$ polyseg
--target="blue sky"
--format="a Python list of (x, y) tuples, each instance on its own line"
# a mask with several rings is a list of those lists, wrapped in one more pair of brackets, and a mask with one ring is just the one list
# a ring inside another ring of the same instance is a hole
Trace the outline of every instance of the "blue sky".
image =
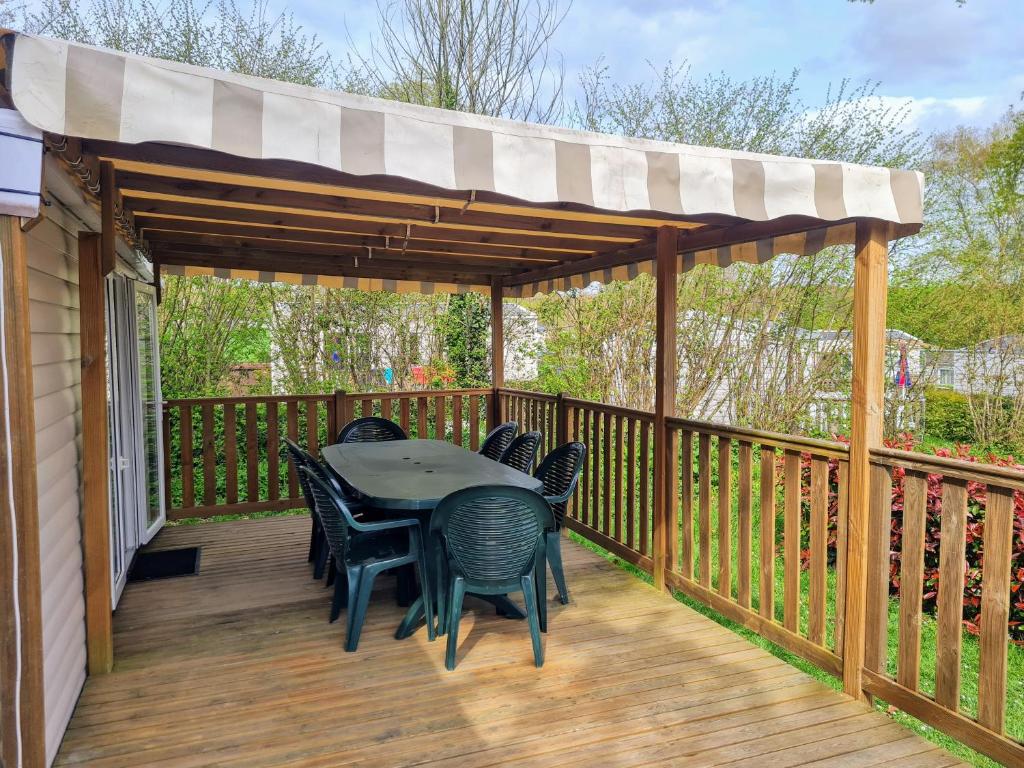
[[(911, 102), (911, 119), (925, 131), (943, 130), (958, 124), (987, 125), (1013, 104), (1020, 107), (1024, 81), (1024, 0), (970, 0), (961, 8), (952, 0), (876, 0), (875, 4), (851, 3), (844, 0), (575, 0), (553, 44), (564, 58), (569, 86), (575, 90), (579, 72), (603, 55), (612, 75), (621, 80), (639, 80), (651, 77), (651, 65), (688, 61), (695, 75), (722, 72), (739, 79), (772, 72), (787, 74), (794, 68), (801, 69), (802, 96), (812, 105), (821, 99), (828, 85), (846, 78), (880, 80), (879, 94), (888, 99)], [(375, 1), (292, 0), (287, 4), (307, 30), (316, 31), (332, 51), (346, 51), (350, 39), (363, 46), (375, 30)]]

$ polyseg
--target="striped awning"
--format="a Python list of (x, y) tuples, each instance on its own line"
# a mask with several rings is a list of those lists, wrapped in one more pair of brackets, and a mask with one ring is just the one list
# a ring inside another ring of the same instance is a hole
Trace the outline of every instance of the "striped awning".
[(49, 133), (131, 144), (158, 142), (215, 150), (248, 158), (296, 160), (359, 176), (385, 174), (451, 190), (491, 192), (532, 203), (574, 203), (608, 211), (650, 211), (685, 216), (721, 215), (759, 222), (787, 216), (814, 217), (826, 222), (858, 217), (875, 217), (915, 232), (922, 221), (922, 176), (917, 172), (757, 154), (592, 133), (410, 105), (245, 76), (18, 33), (14, 38), (9, 87), (13, 103), (29, 123)]

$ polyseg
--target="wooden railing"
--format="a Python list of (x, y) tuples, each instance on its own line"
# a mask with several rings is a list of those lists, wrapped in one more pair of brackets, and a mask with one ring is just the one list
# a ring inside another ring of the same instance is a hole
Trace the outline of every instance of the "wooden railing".
[[(167, 467), (181, 476), (167, 500), (171, 520), (302, 506), (294, 476), (280, 464), (280, 438), (286, 434), (316, 452), (350, 419), (374, 414), (395, 420), (413, 437), (441, 438), (474, 449), (497, 420), (516, 420), (522, 431), (539, 430), (544, 436), (542, 453), (571, 439), (587, 444), (587, 463), (567, 518), (568, 528), (650, 574), (655, 570), (655, 526), (665, 525), (665, 584), (838, 677), (843, 677), (849, 452), (846, 444), (682, 419), (668, 419), (669, 458), (665, 478), (655, 478), (654, 414), (567, 397), (507, 389), (469, 390), (178, 400), (167, 402), (164, 424)], [(880, 698), (978, 750), (1007, 764), (1024, 764), (1024, 745), (1006, 730), (1008, 621), (1013, 550), (1015, 494), (1024, 494), (1024, 473), (1008, 468), (880, 448), (871, 452), (872, 491), (868, 543), (864, 692)], [(985, 493), (978, 696), (961, 696), (964, 579), (969, 500)], [(927, 485), (942, 483), (934, 686), (922, 684), (921, 657)], [(888, 658), (890, 559), (894, 482), (903, 494), (901, 532), (897, 654)], [(673, 505), (663, 516), (654, 509), (655, 483), (666, 482)]]
[(492, 389), (344, 394), (287, 395), (166, 400), (163, 411), (165, 496), (168, 519), (176, 520), (283, 510), (305, 506), (294, 472), (282, 455), (282, 437), (288, 437), (316, 455), (320, 447), (334, 441), (339, 428), (353, 418), (374, 414), (398, 421), (410, 436), (443, 439), (476, 450), (491, 421), (494, 397)]
[[(867, 627), (864, 679), (867, 691), (1006, 765), (1024, 765), (1024, 745), (1006, 733), (1008, 627), (1013, 550), (1015, 495), (1024, 494), (1024, 473), (1008, 468), (897, 450), (879, 449), (871, 451), (872, 478), (871, 526), (869, 532)], [(965, 680), (962, 653), (967, 542), (970, 537), (976, 547), (979, 532), (982, 564), (977, 679), (970, 681), (970, 694), (962, 690)], [(926, 533), (930, 496), (939, 498), (940, 520), (933, 670), (922, 670), (922, 585), (926, 576)], [(889, 657), (889, 593), (890, 553), (895, 547), (889, 536), (894, 525), (901, 527), (897, 643), (895, 658)], [(981, 526), (968, 533), (972, 500), (985, 500)], [(894, 487), (902, 491), (902, 505), (893, 505)]]

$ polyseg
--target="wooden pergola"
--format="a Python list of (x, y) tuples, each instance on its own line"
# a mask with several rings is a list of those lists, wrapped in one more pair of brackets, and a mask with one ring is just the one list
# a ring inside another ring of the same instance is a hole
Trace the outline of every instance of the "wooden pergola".
[(158, 275), (204, 275), (374, 290), (487, 293), (493, 310), (493, 387), (503, 387), (502, 299), (654, 273), (657, 285), (656, 384), (654, 434), (654, 577), (665, 588), (670, 443), (666, 422), (675, 412), (677, 277), (695, 264), (760, 263), (782, 253), (809, 254), (831, 245), (855, 245), (854, 338), (844, 671), (845, 692), (862, 698), (870, 495), (869, 450), (881, 446), (888, 242), (921, 228), (921, 178), (916, 173), (681, 146), (515, 123), (302, 88), (12, 33), (4, 39), (5, 100), (43, 132), (47, 149), (59, 157), (101, 215), (101, 232), (83, 232), (80, 242), (82, 328), (86, 583), (90, 673), (101, 674), (112, 665), (104, 359), (103, 276), (113, 268), (118, 239), (146, 253)]

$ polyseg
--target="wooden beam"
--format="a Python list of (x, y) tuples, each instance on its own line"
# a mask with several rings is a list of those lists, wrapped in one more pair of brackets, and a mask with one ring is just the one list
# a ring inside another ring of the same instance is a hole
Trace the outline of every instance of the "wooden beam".
[(108, 161), (101, 161), (100, 166), (100, 198), (101, 220), (101, 256), (102, 274), (107, 275), (114, 271), (116, 263), (116, 242), (117, 234), (115, 213), (117, 194), (113, 164)]
[(855, 698), (865, 699), (863, 675), (867, 632), (877, 630), (866, 626), (868, 544), (871, 521), (871, 479), (870, 450), (882, 445), (884, 389), (884, 357), (887, 299), (888, 246), (886, 224), (873, 220), (858, 221), (854, 281), (853, 338), (853, 356), (847, 552), (846, 559), (846, 590), (844, 630), (844, 691)]
[(45, 767), (44, 694), (40, 549), (33, 382), (28, 298), (27, 247), (17, 217), (0, 216), (0, 254), (3, 282), (4, 382), (8, 407), (0, 411), (0, 764), (30, 768)]
[(87, 662), (90, 675), (110, 673), (113, 665), (112, 607), (108, 487), (109, 457), (107, 398), (105, 298), (101, 235), (82, 231), (79, 235), (79, 286), (81, 325), (82, 467), (82, 540), (86, 606)]
[[(163, 247), (179, 249), (188, 249), (198, 245), (197, 251), (213, 253), (218, 250), (288, 253), (312, 256), (323, 256), (348, 260), (365, 257), (389, 262), (394, 266), (409, 265), (465, 265), (483, 270), (494, 269), (511, 271), (538, 262), (534, 259), (511, 256), (495, 256), (428, 250), (413, 247), (403, 248), (403, 243), (386, 245), (382, 240), (377, 244), (333, 244), (273, 239), (265, 239), (191, 233), (148, 231), (146, 241), (153, 248)], [(541, 263), (551, 263), (551, 259)]]
[(156, 252), (162, 265), (188, 266), (297, 274), (356, 277), (437, 282), (451, 282), (470, 285), (490, 285), (492, 271), (465, 272), (440, 269), (415, 269), (407, 267), (388, 267), (385, 263), (373, 264), (361, 259), (357, 267), (350, 259), (347, 263), (336, 260), (326, 260), (314, 258), (283, 258), (278, 254), (245, 254), (233, 253), (201, 254), (171, 250), (161, 250)]
[(403, 239), (407, 237), (446, 243), (476, 243), (507, 247), (530, 247), (572, 252), (591, 252), (634, 243), (636, 238), (596, 238), (580, 235), (569, 235), (540, 231), (493, 229), (428, 222), (406, 222), (399, 220), (370, 220), (315, 212), (285, 213), (223, 207), (200, 203), (148, 200), (133, 207), (133, 215), (140, 226), (166, 226), (169, 221), (189, 226), (201, 223), (215, 223), (238, 228), (271, 227), (288, 232), (333, 233), (347, 235), (367, 235)]
[(675, 529), (674, 520), (675, 500), (671, 497), (672, 479), (669, 469), (673, 464), (670, 454), (672, 443), (667, 420), (675, 415), (677, 298), (678, 261), (676, 257), (676, 229), (662, 226), (658, 231), (656, 246), (656, 320), (654, 433), (654, 502), (653, 515), (654, 581), (657, 588), (663, 591), (666, 587), (666, 574), (675, 564), (667, 561), (671, 538)]
[[(394, 237), (387, 235), (355, 234), (332, 232), (314, 232), (267, 226), (240, 226), (227, 222), (188, 222), (164, 220), (156, 220), (141, 230), (147, 241), (194, 242), (240, 247), (273, 248), (303, 248), (345, 250), (372, 248), (396, 258), (409, 251), (446, 255), (479, 262), (506, 261), (522, 266), (557, 264), (564, 260), (565, 253), (557, 249), (483, 244), (457, 243), (421, 238)], [(590, 256), (592, 251), (573, 251), (569, 257), (582, 258)]]

